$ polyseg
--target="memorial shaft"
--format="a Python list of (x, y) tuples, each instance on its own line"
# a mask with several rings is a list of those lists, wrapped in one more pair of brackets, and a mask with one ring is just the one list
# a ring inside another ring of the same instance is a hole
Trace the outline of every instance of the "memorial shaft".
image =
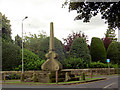
[(51, 22), (50, 25), (50, 42), (49, 49), (50, 51), (54, 51), (55, 47), (54, 46), (54, 33), (53, 26), (53, 22)]
[(55, 59), (57, 55), (55, 52), (54, 39), (54, 35), (53, 22), (51, 22), (50, 25), (50, 34), (49, 47), (49, 51), (46, 55), (46, 56), (48, 59), (43, 63), (41, 67), (43, 69), (41, 70), (52, 71), (57, 71), (61, 69), (62, 69), (62, 65), (59, 61)]

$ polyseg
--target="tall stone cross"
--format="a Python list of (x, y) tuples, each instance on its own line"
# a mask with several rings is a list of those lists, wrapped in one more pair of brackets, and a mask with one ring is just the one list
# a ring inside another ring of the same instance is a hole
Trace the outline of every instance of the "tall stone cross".
[(51, 22), (50, 25), (50, 36), (49, 47), (49, 51), (46, 55), (47, 59), (48, 57), (47, 61), (46, 61), (42, 64), (41, 69), (47, 71), (57, 71), (61, 69), (62, 69), (62, 65), (59, 61), (55, 59), (57, 56), (56, 52), (55, 54), (54, 40), (54, 33), (53, 26), (53, 22)]

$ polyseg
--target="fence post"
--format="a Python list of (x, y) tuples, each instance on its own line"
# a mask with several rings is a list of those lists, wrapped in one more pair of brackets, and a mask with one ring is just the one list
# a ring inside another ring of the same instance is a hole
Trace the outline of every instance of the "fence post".
[(4, 73), (4, 83), (6, 79), (5, 76), (5, 71)]
[(58, 84), (58, 70), (56, 70), (56, 84)]
[(90, 70), (91, 72), (91, 79), (92, 77), (92, 69)]

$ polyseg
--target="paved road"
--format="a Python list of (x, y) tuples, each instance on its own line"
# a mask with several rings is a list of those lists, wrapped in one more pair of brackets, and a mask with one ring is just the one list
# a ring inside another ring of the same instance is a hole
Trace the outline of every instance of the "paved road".
[[(15, 84), (17, 85), (13, 85), (7, 84), (9, 85), (5, 84), (7, 85), (2, 85), (2, 88), (118, 88), (119, 87), (120, 89), (120, 85), (117, 84), (120, 84), (120, 82), (118, 82), (118, 76), (117, 75), (115, 76), (104, 76), (108, 78), (109, 79), (105, 80), (93, 82), (86, 83), (73, 85), (19, 85)], [(120, 80), (120, 75), (119, 78)]]

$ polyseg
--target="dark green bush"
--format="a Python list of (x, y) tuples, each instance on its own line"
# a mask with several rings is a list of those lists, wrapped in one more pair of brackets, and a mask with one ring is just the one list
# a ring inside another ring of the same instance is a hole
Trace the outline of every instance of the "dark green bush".
[[(23, 54), (24, 52), (23, 56), (24, 54), (24, 60), (23, 58), (24, 64), (24, 70), (40, 70), (41, 69), (41, 65), (46, 61), (44, 60), (40, 60), (38, 56), (32, 52), (26, 49), (25, 48)], [(15, 70), (21, 70), (22, 68), (22, 64), (19, 65), (19, 66), (14, 69)], [(22, 51), (21, 52), (22, 54)]]
[(109, 58), (111, 63), (115, 64), (119, 64), (120, 66), (120, 42), (112, 42), (109, 46), (107, 50), (107, 58)]
[(88, 68), (88, 64), (84, 59), (78, 58), (74, 58), (70, 57), (72, 58), (65, 59), (64, 63), (65, 61), (65, 67), (63, 68), (70, 69), (79, 69)]
[[(54, 38), (55, 47), (55, 51), (58, 55), (57, 60), (63, 64), (64, 64), (65, 54), (65, 49), (61, 41), (56, 38)], [(44, 39), (43, 40), (40, 45), (39, 52), (39, 58), (44, 60), (48, 59), (45, 57), (45, 53), (46, 55), (49, 51), (49, 37), (48, 37)]]
[(12, 68), (14, 68), (20, 64), (21, 63), (20, 50), (21, 50), (20, 47), (19, 47), (16, 45), (10, 42), (3, 42), (2, 45), (2, 69), (3, 71), (7, 71), (8, 70), (9, 71), (14, 69)]
[(83, 72), (81, 76), (81, 80), (85, 80), (85, 73)]
[(97, 61), (99, 62), (91, 62), (90, 67), (91, 68), (107, 68), (108, 66), (108, 65), (104, 63)]
[[(91, 62), (90, 67), (91, 68), (108, 68), (108, 63), (104, 63), (97, 61), (99, 62)], [(117, 64), (113, 64), (109, 63), (110, 68), (118, 68), (118, 65)]]
[[(87, 46), (87, 45), (86, 41), (82, 38), (76, 38), (76, 40), (74, 40), (71, 46), (70, 51), (70, 57), (77, 59), (75, 58), (81, 58), (83, 62), (85, 62), (88, 66), (90, 64), (91, 60), (91, 58), (89, 50)], [(75, 60), (74, 63), (76, 62)]]
[(15, 80), (20, 79), (20, 75), (16, 74), (8, 74), (10, 75), (6, 75), (6, 80)]
[(103, 42), (99, 39), (101, 38), (93, 37), (91, 43), (90, 52), (92, 59), (93, 62), (95, 62), (99, 61), (105, 63), (107, 59), (107, 56), (105, 48)]

